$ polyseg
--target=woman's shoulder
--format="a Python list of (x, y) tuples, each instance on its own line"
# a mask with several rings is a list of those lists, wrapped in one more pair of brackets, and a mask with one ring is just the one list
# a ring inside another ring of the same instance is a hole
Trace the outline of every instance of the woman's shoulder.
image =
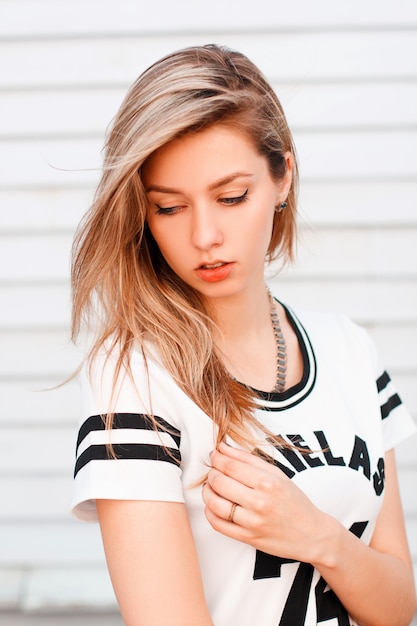
[(309, 332), (313, 332), (317, 335), (321, 335), (324, 337), (333, 339), (350, 337), (354, 336), (363, 341), (367, 341), (368, 334), (364, 327), (351, 319), (348, 315), (334, 311), (314, 309), (305, 309), (298, 306), (294, 307), (284, 304), (287, 313), (300, 324)]
[(153, 414), (157, 405), (164, 404), (164, 399), (179, 391), (173, 380), (162, 363), (154, 347), (148, 343), (141, 346), (135, 344), (123, 356), (121, 346), (109, 340), (96, 351), (92, 357), (86, 359), (79, 375), (84, 412), (90, 414), (98, 414), (116, 412), (137, 412)]
[(378, 367), (378, 357), (374, 343), (367, 330), (345, 314), (339, 312), (308, 309), (304, 309), (300, 307), (293, 307), (283, 304), (292, 322), (302, 328), (310, 343), (314, 352), (325, 351), (340, 357), (350, 355), (354, 358), (365, 358), (372, 366), (375, 371)]

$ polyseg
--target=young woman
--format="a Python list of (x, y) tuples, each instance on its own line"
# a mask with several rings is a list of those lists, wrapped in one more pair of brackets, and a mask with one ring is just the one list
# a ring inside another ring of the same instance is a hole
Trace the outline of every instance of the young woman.
[(244, 55), (211, 45), (173, 53), (148, 69), (132, 87), (120, 109), (107, 140), (103, 174), (93, 207), (76, 236), (73, 269), (74, 337), (87, 316), (94, 337), (83, 376), (83, 420), (79, 432), (75, 478), (74, 511), (77, 518), (100, 522), (109, 571), (125, 623), (129, 626), (296, 626), (318, 624), (407, 626), (415, 609), (415, 592), (396, 475), (393, 446), (415, 430), (387, 374), (380, 367), (367, 334), (342, 316), (294, 311), (270, 295), (264, 280), (265, 259), (292, 260), (295, 233), (297, 170), (293, 142), (277, 97), (255, 66)]

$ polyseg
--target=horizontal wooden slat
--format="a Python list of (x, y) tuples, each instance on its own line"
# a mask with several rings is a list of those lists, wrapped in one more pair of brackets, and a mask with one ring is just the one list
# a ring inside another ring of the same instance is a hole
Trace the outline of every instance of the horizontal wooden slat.
[(67, 140), (56, 139), (51, 141), (5, 141), (0, 144), (0, 159), (3, 165), (0, 171), (0, 187), (24, 188), (25, 186), (38, 187), (80, 186), (92, 188), (97, 183), (101, 166), (100, 152), (102, 147), (102, 140)]
[(1, 428), (2, 454), (0, 458), (0, 476), (7, 476), (12, 477), (38, 473), (47, 474), (57, 473), (64, 476), (71, 476), (75, 457), (77, 430), (75, 423), (73, 427), (47, 427)]
[[(385, 80), (394, 77), (398, 80), (414, 78), (416, 74), (415, 60), (417, 53), (417, 39), (413, 30), (396, 31), (392, 30), (371, 31), (359, 30), (355, 32), (295, 32), (281, 33), (273, 32), (236, 34), (232, 32), (210, 36), (209, 42), (224, 44), (241, 51), (251, 58), (272, 81), (304, 82), (326, 80), (376, 79)], [(200, 45), (205, 42), (200, 34), (145, 37), (127, 36), (121, 38), (101, 37), (94, 40), (94, 47), (88, 39), (65, 39), (0, 42), (0, 75), (3, 88), (42, 86), (89, 85), (125, 86), (130, 83), (145, 69), (162, 56), (175, 50), (191, 45)]]
[[(294, 134), (301, 167), (302, 180), (319, 179), (324, 181), (345, 180), (358, 182), (373, 179), (383, 180), (412, 179), (417, 175), (417, 162), (414, 157), (417, 141), (417, 129), (416, 131), (325, 133), (316, 132)], [(3, 141), (0, 146), (0, 160), (3, 165), (0, 171), (0, 187), (11, 188), (28, 187), (94, 185), (97, 181), (100, 173), (102, 141), (98, 139), (62, 140), (56, 139), (47, 141)], [(395, 158), (387, 158), (387, 154), (395, 152)]]
[[(382, 322), (396, 323), (417, 321), (417, 298), (416, 279), (345, 280), (339, 278), (313, 282), (305, 279), (296, 280), (278, 275), (270, 283), (275, 294), (284, 301), (298, 307), (313, 309), (318, 307), (322, 310), (333, 310), (345, 313), (361, 323)], [(68, 328), (70, 320), (70, 289), (67, 282), (60, 284), (41, 284), (37, 285), (13, 283), (0, 286), (0, 294), (3, 304), (0, 310), (0, 329), (53, 329)]]
[(396, 448), (396, 454), (397, 464), (401, 471), (406, 470), (414, 470), (417, 462), (416, 455), (417, 434), (413, 436), (408, 438), (404, 441), (399, 444)]
[[(415, 178), (417, 171), (417, 165), (413, 158), (417, 143), (417, 130), (400, 132), (370, 132), (352, 131), (344, 133), (336, 132), (327, 134), (318, 132), (300, 133), (294, 134), (297, 151), (299, 158), (301, 175), (303, 180), (319, 179), (328, 180), (335, 179), (339, 180), (348, 179), (356, 182), (374, 178), (378, 179)], [(388, 158), (387, 154), (395, 153), (395, 158)]]
[[(107, 569), (103, 563), (103, 566), (78, 568), (74, 566), (65, 568), (51, 567), (44, 569), (34, 569), (26, 573), (23, 588), (19, 600), (20, 607), (25, 611), (47, 610), (49, 615), (52, 610), (63, 609), (68, 617), (63, 617), (62, 613), (57, 617), (55, 622), (49, 620), (44, 613), (41, 617), (43, 625), (64, 626), (71, 617), (82, 626), (93, 624), (104, 626), (119, 626), (123, 624), (120, 614), (116, 613), (117, 605)], [(77, 615), (85, 607), (90, 611), (96, 610), (100, 617), (92, 617)]]
[(80, 392), (78, 383), (75, 379), (60, 387), (55, 387), (63, 381), (58, 378), (39, 380), (14, 380), (0, 381), (0, 425), (16, 426), (21, 425), (43, 425), (48, 424), (52, 427), (73, 425), (77, 421), (80, 410)]
[[(68, 281), (70, 269), (70, 259), (72, 240), (71, 234), (57, 234), (53, 236), (40, 235), (36, 237), (26, 236), (19, 237), (13, 236), (4, 237), (1, 242), (0, 251), (0, 262), (5, 264), (0, 269), (0, 281), (11, 282), (22, 280), (26, 282), (36, 280), (46, 280), (50, 281), (63, 280)], [(29, 298), (30, 290), (22, 296), (26, 299), (26, 306), (30, 308), (31, 302)]]
[(309, 232), (304, 230), (298, 246), (297, 263), (289, 272), (295, 277), (351, 277), (355, 276), (365, 278), (382, 276), (396, 278), (416, 277), (417, 272), (417, 258), (416, 251), (417, 230), (401, 228), (389, 230), (379, 229), (372, 230), (348, 229), (339, 230), (330, 228), (326, 229), (315, 228)]
[(77, 349), (69, 342), (69, 331), (62, 330), (49, 332), (35, 331), (26, 333), (9, 331), (0, 333), (0, 379), (9, 380), (41, 379), (50, 378), (63, 381), (74, 372), (82, 359), (81, 349)]
[(399, 323), (413, 321), (417, 323), (417, 292), (415, 279), (405, 280), (343, 280), (339, 278), (321, 281), (317, 280), (313, 281), (307, 279), (291, 280), (291, 274), (286, 278), (282, 278), (279, 274), (269, 282), (274, 293), (282, 300), (292, 306), (307, 309), (332, 310), (348, 315), (360, 323)]
[(413, 82), (352, 83), (344, 84), (337, 83), (325, 84), (303, 84), (300, 80), (298, 84), (280, 86), (279, 82), (273, 85), (283, 105), (290, 128), (295, 129), (315, 129), (364, 128), (372, 129), (387, 126), (392, 128), (410, 126), (415, 126), (417, 122), (417, 84)]
[(0, 566), (0, 611), (5, 610), (17, 610), (19, 603), (19, 596), (25, 579), (24, 572), (21, 568), (5, 568)]
[[(117, 610), (117, 606), (107, 569), (104, 564), (95, 567), (71, 565), (62, 567), (58, 565), (44, 568), (31, 567), (27, 569), (21, 567), (0, 568), (0, 613), (3, 617), (2, 626), (21, 626), (26, 623), (32, 626), (68, 626), (75, 621), (81, 625), (121, 626), (123, 622)], [(5, 613), (5, 611), (18, 611), (11, 613)]]
[[(394, 128), (405, 128), (417, 125), (417, 84), (410, 82), (395, 83), (323, 84), (274, 85), (284, 107), (291, 129), (310, 129), (379, 128), (385, 125)], [(3, 138), (52, 136), (91, 135), (102, 136), (121, 103), (126, 89), (85, 89), (72, 90), (14, 91), (2, 93), (2, 115), (0, 119), (0, 134)]]
[(35, 236), (42, 231), (50, 232), (63, 231), (74, 232), (77, 225), (92, 202), (93, 190), (91, 183), (86, 189), (80, 188), (69, 189), (65, 188), (30, 189), (26, 190), (18, 189), (11, 191), (0, 190), (0, 206), (7, 207), (8, 210), (3, 212), (0, 227), (0, 233), (11, 233), (15, 231), (23, 233), (30, 233)]
[[(64, 475), (57, 477), (53, 475), (53, 467), (49, 475), (41, 476), (32, 476), (29, 471), (27, 475), (3, 477), (0, 471), (0, 486), (3, 504), (0, 513), (0, 523), (19, 519), (23, 522), (32, 523), (60, 521), (68, 521), (70, 513), (70, 505), (72, 494), (73, 484), (71, 467), (68, 467), (68, 472)], [(41, 448), (32, 452), (33, 456), (38, 453), (45, 455), (47, 450)]]
[(405, 324), (395, 327), (389, 327), (382, 324), (368, 327), (369, 332), (377, 346), (380, 360), (390, 370), (404, 372), (410, 370), (417, 371), (417, 351), (414, 349), (417, 344), (417, 324)]
[(26, 285), (21, 286), (12, 284), (8, 287), (0, 287), (0, 296), (5, 304), (0, 309), (0, 328), (5, 327), (13, 328), (20, 327), (43, 328), (47, 329), (69, 327), (71, 314), (70, 305), (70, 289), (68, 284), (50, 285)]
[[(417, 518), (417, 499), (416, 494), (417, 472), (417, 465), (412, 469), (407, 470), (401, 469), (399, 472), (399, 483), (403, 507), (406, 516), (412, 516)], [(416, 438), (414, 438), (414, 444), (416, 444)]]
[(37, 567), (58, 565), (62, 566), (82, 563), (86, 565), (101, 565), (105, 562), (99, 528), (97, 524), (84, 524), (75, 520), (66, 522), (30, 524), (13, 522), (0, 524), (0, 550), (2, 567), (9, 566), (33, 566)]
[[(408, 25), (417, 19), (417, 12), (413, 0), (401, 0), (395, 3), (381, 3), (376, 12), (372, 3), (365, 3), (355, 0), (345, 4), (337, 4), (324, 0), (316, 0), (314, 6), (307, 0), (286, 4), (284, 12), (271, 0), (260, 0), (253, 11), (253, 3), (248, 0), (230, 0), (226, 4), (220, 0), (213, 0), (209, 5), (191, 4), (186, 0), (178, 0), (175, 5), (164, 3), (163, 13), (159, 3), (147, 5), (145, 14), (142, 4), (126, 0), (119, 0), (117, 12), (109, 0), (74, 0), (70, 2), (61, 0), (58, 4), (52, 0), (37, 0), (36, 5), (29, 0), (2, 0), (0, 14), (0, 37), (20, 37), (40, 35), (60, 36), (64, 35), (85, 34), (91, 35), (102, 32), (123, 33), (129, 32), (194, 31), (203, 32), (224, 30), (231, 27), (248, 29), (279, 28), (327, 27), (374, 26)], [(84, 20), (77, 19), (81, 13)]]
[(85, 89), (44, 90), (18, 91), (6, 92), (2, 94), (2, 108), (3, 114), (0, 120), (0, 136), (14, 138), (32, 136), (38, 137), (56, 135), (96, 135), (103, 136), (106, 129), (119, 107), (125, 94), (125, 90), (120, 88), (110, 89)]
[(380, 225), (397, 226), (403, 223), (417, 224), (417, 181), (404, 181), (382, 180), (375, 182), (368, 182), (357, 179), (346, 181), (341, 180), (336, 182), (324, 181), (305, 181), (302, 171), (299, 203), (300, 223), (313, 225), (321, 224), (336, 225), (340, 228), (344, 225), (365, 225), (375, 227)]

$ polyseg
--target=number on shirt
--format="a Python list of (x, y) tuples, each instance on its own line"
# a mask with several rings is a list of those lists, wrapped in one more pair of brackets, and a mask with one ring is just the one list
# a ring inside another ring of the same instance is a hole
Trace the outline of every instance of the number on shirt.
[[(300, 562), (278, 626), (304, 626), (307, 612), (308, 603), (313, 577), (314, 569), (311, 564)], [(338, 626), (349, 626), (349, 617), (346, 610), (334, 592), (328, 588), (325, 580), (321, 576), (315, 588), (317, 619), (318, 624), (334, 618), (338, 619)], [(282, 564), (295, 563), (296, 561), (270, 555), (257, 550), (253, 578), (258, 579), (280, 577)], [(360, 539), (368, 523), (369, 522), (357, 522), (351, 526), (350, 531)]]

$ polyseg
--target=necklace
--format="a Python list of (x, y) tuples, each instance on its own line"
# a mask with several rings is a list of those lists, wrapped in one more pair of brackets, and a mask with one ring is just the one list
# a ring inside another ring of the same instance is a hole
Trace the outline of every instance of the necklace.
[[(267, 287), (267, 292), (270, 304), (270, 314), (276, 345), (276, 380), (272, 392), (282, 393), (285, 389), (286, 378), (287, 360), (286, 342), (283, 334), (281, 328), (278, 314), (276, 310), (275, 301), (269, 289)], [(231, 374), (229, 374), (234, 381), (238, 382), (236, 378)]]
[(270, 303), (270, 313), (273, 330), (276, 343), (276, 380), (275, 385), (272, 391), (282, 393), (285, 388), (287, 363), (287, 358), (286, 343), (281, 328), (278, 314), (276, 310), (275, 301), (268, 288), (268, 295)]

